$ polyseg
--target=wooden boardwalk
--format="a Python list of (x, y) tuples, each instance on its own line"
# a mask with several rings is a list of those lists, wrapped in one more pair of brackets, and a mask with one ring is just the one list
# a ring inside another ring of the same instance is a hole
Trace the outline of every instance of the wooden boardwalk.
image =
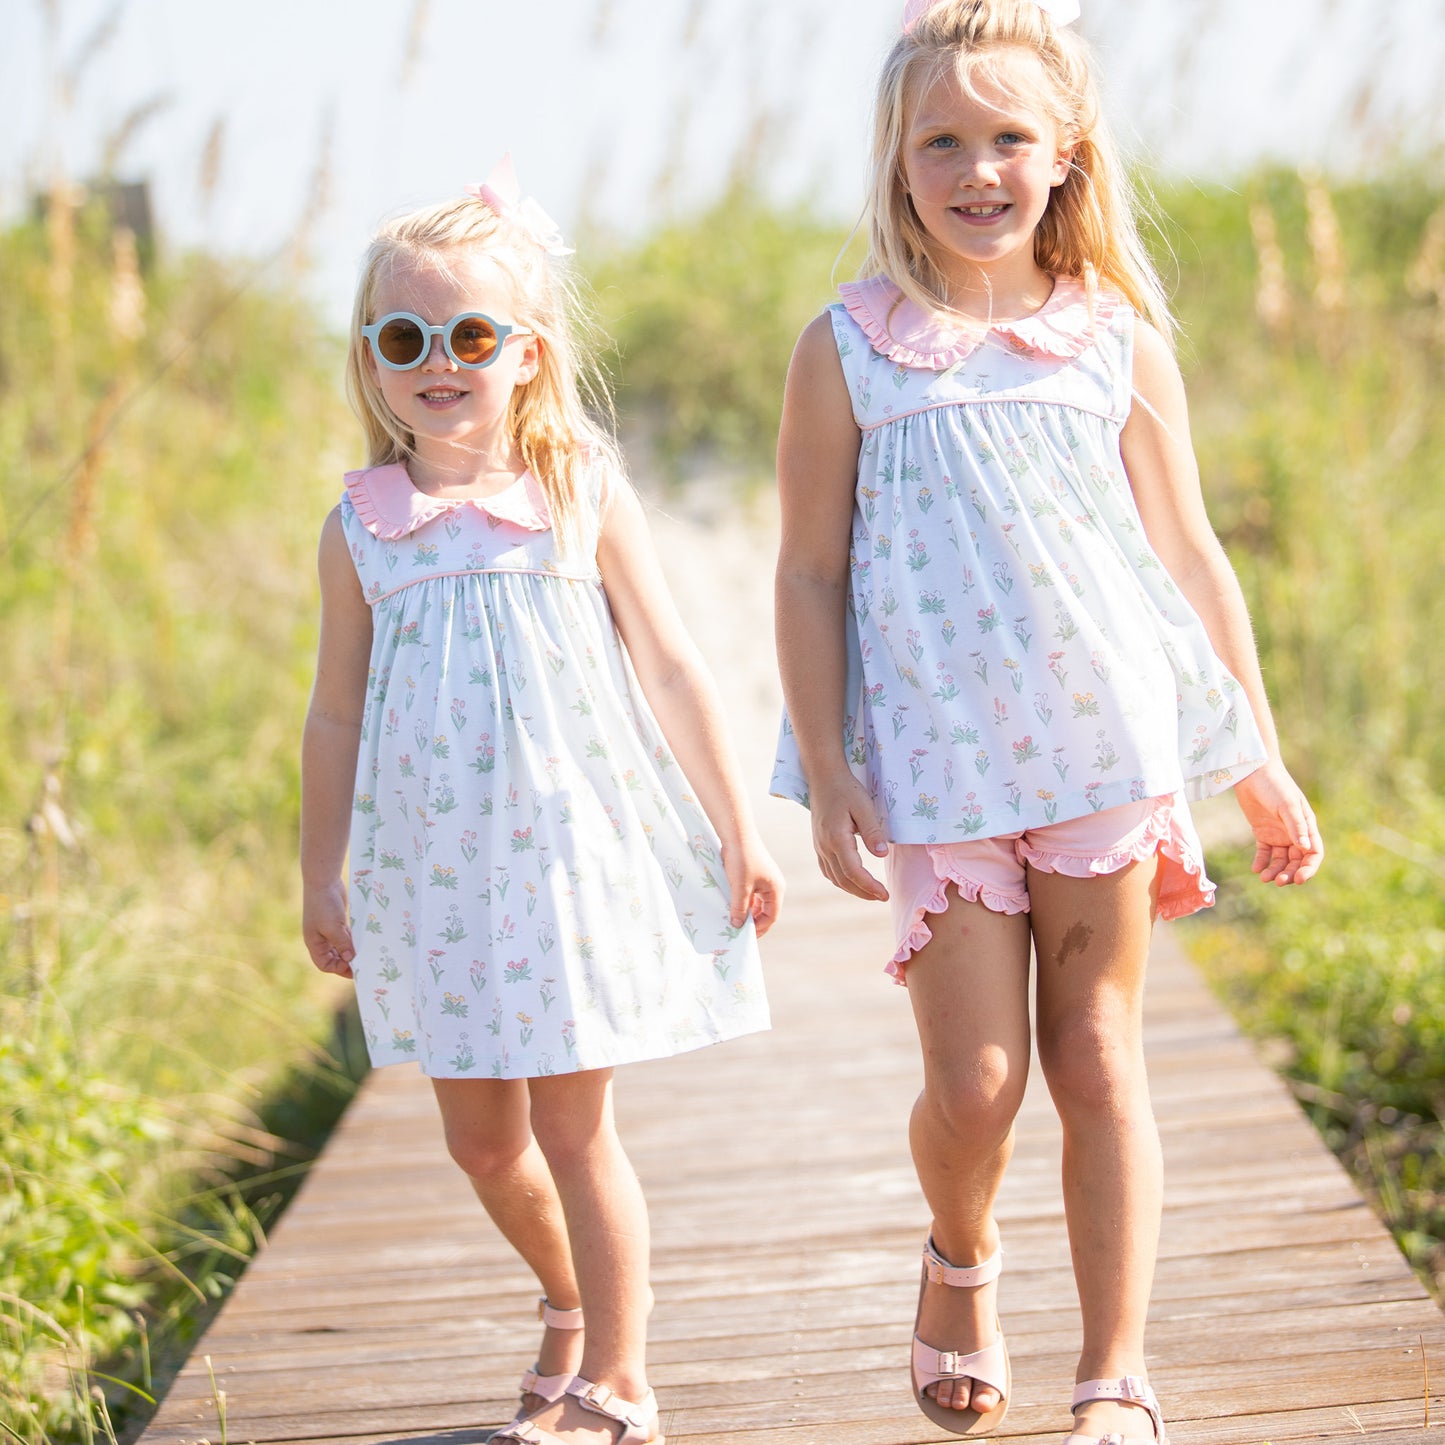
[[(888, 948), (886, 911), (833, 894), (812, 869), (800, 812), (767, 804), (764, 819), (793, 884), (786, 918), (764, 946), (776, 1023), (772, 1033), (619, 1073), (622, 1130), (653, 1210), (654, 1252), (651, 1372), (670, 1439), (695, 1445), (900, 1445), (945, 1439), (909, 1403), (906, 1356), (926, 1214), (910, 1165), (903, 1126), (920, 1077), (906, 996), (879, 972)], [(1263, 1068), (1161, 929), (1152, 967), (1145, 1028), (1166, 1160), (1166, 1208), (1150, 1335), (1150, 1370), (1177, 1445), (1323, 1440), (1404, 1444), (1437, 1438), (1425, 1421), (1445, 1418), (1445, 1401), (1427, 1398), (1423, 1355), (1445, 1381), (1445, 1321), (1279, 1081)], [(147, 1445), (300, 1441), (472, 1445), (512, 1412), (518, 1375), (536, 1351), (535, 1284), (492, 1228), (444, 1151), (430, 1087), (408, 1066), (371, 1076), (294, 1203), (181, 1374), (143, 1439)], [(999, 1301), (1014, 1363), (1014, 1401), (1000, 1438), (1026, 1445), (1057, 1445), (1065, 1432), (1079, 1327), (1059, 1196), (1057, 1126), (1035, 1068), (999, 1213), (1008, 1258)], [(203, 1357), (209, 1354), (226, 1403), (223, 1433)], [(760, 732), (746, 744), (750, 770), (771, 744)]]

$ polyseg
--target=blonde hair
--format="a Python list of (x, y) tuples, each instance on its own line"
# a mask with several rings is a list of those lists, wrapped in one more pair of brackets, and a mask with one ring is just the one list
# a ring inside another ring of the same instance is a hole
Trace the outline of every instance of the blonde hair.
[(1043, 84), (1028, 99), (1039, 104), (1071, 156), (1065, 180), (1054, 189), (1034, 235), (1035, 262), (1045, 271), (1083, 280), (1092, 301), (1100, 285), (1115, 290), (1169, 339), (1175, 329), (1162, 283), (1138, 233), (1139, 199), (1124, 171), (1115, 142), (1103, 118), (1087, 45), (1073, 29), (1060, 26), (1033, 0), (939, 0), (896, 43), (884, 63), (876, 96), (868, 205), (865, 217), (870, 247), (861, 274), (887, 276), (911, 300), (929, 310), (948, 308), (948, 290), (906, 186), (902, 150), (911, 113), (922, 91), (952, 68), (968, 95), (978, 99), (974, 79), (981, 71), (997, 84), (1005, 83), (993, 63), (1005, 49), (1024, 50), (1038, 59)]
[(608, 478), (621, 478), (624, 468), (612, 431), (614, 410), (599, 359), (604, 339), (590, 315), (581, 284), (566, 259), (549, 254), (512, 223), (497, 216), (483, 201), (465, 196), (399, 216), (383, 224), (371, 241), (364, 260), (354, 302), (345, 377), (347, 396), (365, 434), (369, 466), (403, 463), (415, 452), (415, 438), (384, 402), (369, 360), (361, 328), (374, 320), (375, 299), (382, 281), (407, 264), (446, 272), (450, 261), (463, 254), (484, 256), (497, 264), (512, 284), (516, 324), (529, 328), (540, 341), (537, 375), (512, 391), (506, 421), (525, 463), (544, 492), (555, 530), (564, 545), (578, 536), (578, 501), (589, 468), (601, 462)]

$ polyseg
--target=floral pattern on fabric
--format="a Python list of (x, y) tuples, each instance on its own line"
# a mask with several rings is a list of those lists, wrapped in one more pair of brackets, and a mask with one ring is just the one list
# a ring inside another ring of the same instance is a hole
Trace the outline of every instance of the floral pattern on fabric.
[[(1003, 835), (1182, 790), (1191, 800), (1221, 791), (1264, 762), (1264, 747), (1242, 690), (1214, 653), (1202, 624), (1148, 543), (1121, 459), (1119, 437), (1131, 405), (1133, 310), (1114, 297), (1092, 312), (1068, 292), (1032, 345), (1025, 322), (973, 346), (946, 368), (903, 364), (886, 355), (912, 338), (867, 333), (843, 303), (830, 308), (834, 334), (862, 437), (852, 530), (843, 739), (850, 766), (870, 792), (892, 841), (929, 844)], [(808, 805), (797, 748), (784, 717), (773, 792)], [(1070, 325), (1081, 329), (1075, 356), (1059, 338)]]
[(352, 965), (370, 1058), (376, 1066), (415, 1059), (428, 1076), (519, 1078), (591, 1069), (669, 1055), (769, 1027), (753, 925), (732, 928), (719, 841), (644, 702), (612, 620), (595, 562), (601, 480), (594, 476), (583, 545), (563, 555), (526, 476), (500, 498), (442, 503), (420, 498), (398, 467), (348, 474), (342, 525), (373, 619), (372, 655), (353, 806), (349, 889), (356, 957)]

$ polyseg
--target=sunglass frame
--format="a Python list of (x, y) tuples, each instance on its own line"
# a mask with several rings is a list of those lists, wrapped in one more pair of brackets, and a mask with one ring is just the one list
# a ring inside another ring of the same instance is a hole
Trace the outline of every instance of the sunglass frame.
[[(530, 336), (535, 334), (531, 329), (497, 322), (494, 318), (480, 311), (469, 311), (458, 314), (442, 325), (432, 325), (416, 314), (406, 311), (394, 311), (361, 328), (361, 333), (370, 345), (372, 355), (379, 364), (395, 371), (411, 370), (420, 367), (431, 353), (432, 337), (440, 335), (447, 355), (456, 366), (468, 370), (481, 370), (491, 366), (498, 359), (507, 340), (514, 336)], [(452, 333), (459, 324), (472, 320), (486, 321), (496, 335), (496, 345), (486, 360), (478, 363), (466, 362), (457, 355), (452, 346)], [(422, 334), (422, 348), (416, 360), (406, 363), (393, 362), (383, 355), (380, 346), (380, 333), (389, 324), (402, 320), (414, 323)]]

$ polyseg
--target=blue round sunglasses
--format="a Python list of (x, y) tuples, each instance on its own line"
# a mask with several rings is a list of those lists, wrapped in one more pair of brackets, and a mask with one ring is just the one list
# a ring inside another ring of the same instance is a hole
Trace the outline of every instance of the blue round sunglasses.
[(379, 363), (393, 370), (408, 370), (419, 366), (430, 352), (432, 336), (441, 336), (446, 354), (459, 367), (472, 370), (484, 369), (496, 360), (505, 342), (512, 336), (529, 336), (535, 334), (528, 328), (499, 323), (482, 312), (462, 312), (442, 325), (434, 326), (412, 312), (393, 312), (360, 329)]

